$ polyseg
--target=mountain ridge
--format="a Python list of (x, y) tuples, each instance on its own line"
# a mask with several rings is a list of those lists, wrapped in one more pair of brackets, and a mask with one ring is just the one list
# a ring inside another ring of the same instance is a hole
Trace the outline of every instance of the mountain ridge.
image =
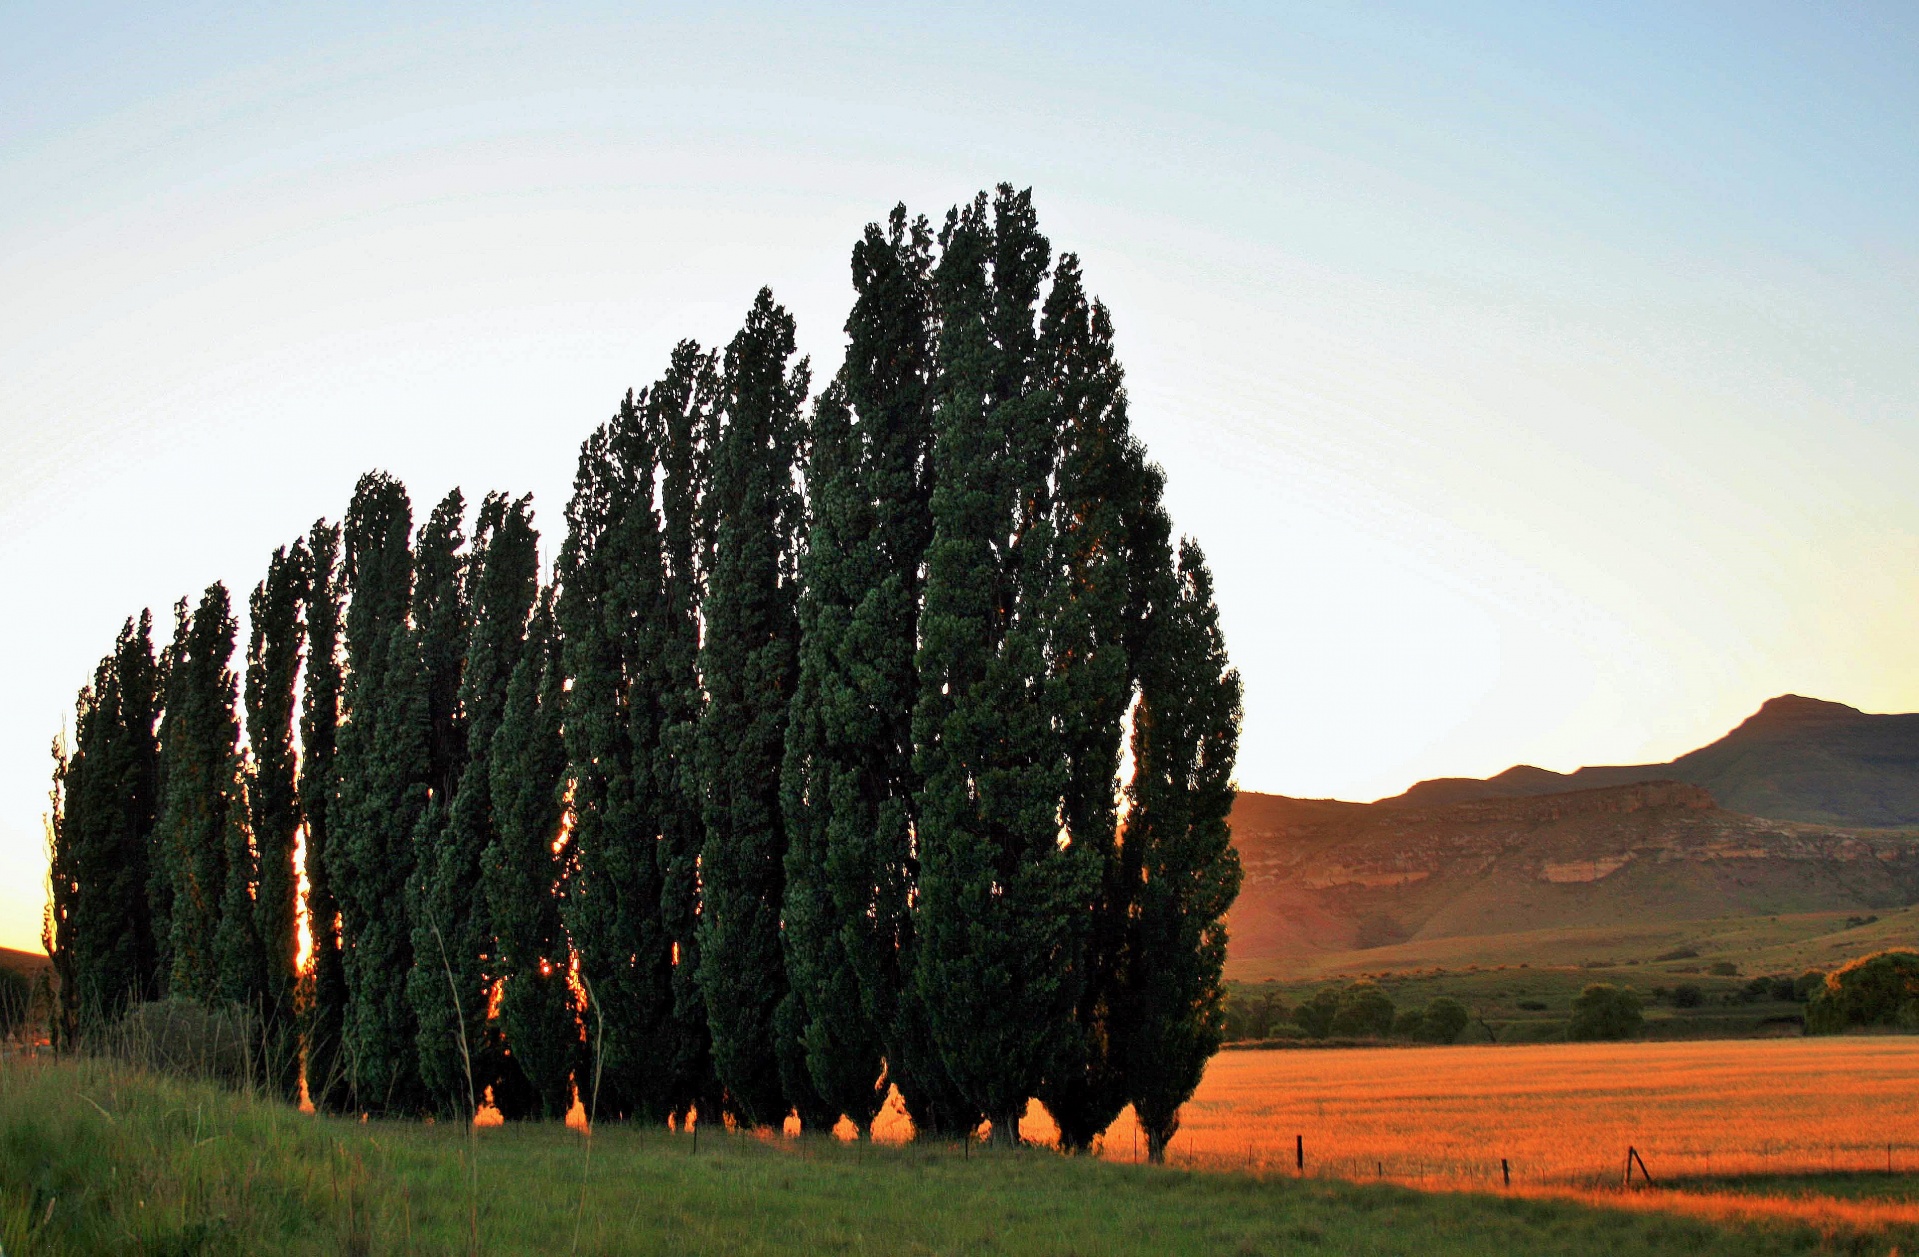
[(1660, 764), (1589, 766), (1564, 774), (1522, 763), (1490, 778), (1437, 778), (1420, 781), (1401, 794), (1375, 801), (1381, 807), (1428, 807), (1485, 798), (1534, 796), (1668, 779), (1706, 788), (1727, 810), (1756, 816), (1829, 825), (1895, 828), (1919, 825), (1919, 714), (1871, 714), (1840, 703), (1790, 694), (1774, 697), (1717, 741)]
[(1919, 902), (1919, 715), (1872, 716), (1844, 705), (1789, 695), (1771, 700), (1719, 740), (1660, 765), (1599, 766), (1562, 774), (1522, 764), (1488, 779), (1436, 779), (1372, 804), (1241, 792), (1230, 819), (1246, 878), (1228, 920), (1232, 971), (1269, 973), (1345, 953), (1350, 961), (1377, 951), (1503, 947), (1501, 940), (1798, 914), (1888, 912)]

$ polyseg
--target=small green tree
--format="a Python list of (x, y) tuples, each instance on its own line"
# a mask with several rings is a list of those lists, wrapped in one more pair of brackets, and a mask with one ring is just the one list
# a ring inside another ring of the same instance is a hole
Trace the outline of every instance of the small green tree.
[(1824, 983), (1813, 991), (1807, 1005), (1806, 1026), (1808, 1034), (1833, 1034), (1860, 1027), (1904, 1025), (1919, 1018), (1919, 953), (1905, 950), (1889, 950), (1853, 960), (1826, 976)]
[(1442, 1044), (1454, 1043), (1470, 1022), (1470, 1013), (1464, 1005), (1451, 997), (1437, 996), (1428, 1003), (1422, 1015), (1417, 1037), (1424, 1041)]
[(1392, 1032), (1395, 1010), (1392, 1001), (1382, 988), (1370, 981), (1361, 981), (1354, 984), (1341, 994), (1330, 1025), (1330, 1034), (1337, 1037), (1386, 1037)]
[(1339, 1007), (1341, 992), (1336, 988), (1328, 987), (1320, 990), (1296, 1007), (1293, 1013), (1293, 1020), (1307, 1036), (1314, 1038), (1326, 1038), (1331, 1033), (1334, 1019)]
[(1621, 1040), (1635, 1035), (1643, 1025), (1642, 1003), (1637, 991), (1604, 983), (1587, 985), (1572, 1005), (1572, 1016), (1568, 1028), (1568, 1037), (1574, 1040)]

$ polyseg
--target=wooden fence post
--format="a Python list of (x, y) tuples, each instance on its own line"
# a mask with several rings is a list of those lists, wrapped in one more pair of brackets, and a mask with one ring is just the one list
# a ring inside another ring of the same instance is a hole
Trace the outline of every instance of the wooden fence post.
[(1511, 1184), (1510, 1166), (1509, 1161), (1503, 1157), (1501, 1161), (1502, 1173), (1505, 1187), (1509, 1188)]
[(1303, 1151), (1303, 1134), (1296, 1134), (1296, 1168), (1298, 1172), (1303, 1173), (1304, 1160)]

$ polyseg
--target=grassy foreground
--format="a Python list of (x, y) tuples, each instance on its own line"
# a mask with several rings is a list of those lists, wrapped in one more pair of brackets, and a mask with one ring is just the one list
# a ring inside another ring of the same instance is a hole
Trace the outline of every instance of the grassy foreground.
[(854, 1147), (833, 1141), (714, 1136), (692, 1138), (604, 1125), (592, 1141), (556, 1126), (485, 1129), (325, 1120), (273, 1104), (93, 1062), (12, 1061), (0, 1063), (0, 1243), (9, 1257), (43, 1253), (463, 1253), (478, 1250), (495, 1253), (770, 1254), (777, 1253), (1232, 1254), (1329, 1253), (1734, 1254), (1820, 1251), (1885, 1252), (1908, 1235), (1825, 1236), (1795, 1225), (1722, 1224), (1557, 1201), (1167, 1170), (1063, 1158), (1043, 1150), (962, 1155), (951, 1147)]

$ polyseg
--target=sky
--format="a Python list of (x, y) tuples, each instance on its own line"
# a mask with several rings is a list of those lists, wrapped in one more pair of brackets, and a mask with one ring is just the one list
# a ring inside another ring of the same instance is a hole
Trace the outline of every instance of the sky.
[(1919, 711), (1919, 16), (1905, 4), (851, 5), (298, 6), (36, 5), (0, 0), (0, 731), (0, 946), (38, 947), (50, 744), (124, 617), (225, 581), (242, 603), (275, 547), (344, 509), (357, 475), (379, 466), (407, 482), (420, 514), (450, 487), (534, 492), (551, 561), (579, 442), (686, 337), (723, 345), (764, 283), (793, 311), (819, 380), (839, 363), (853, 241), (898, 201), (932, 217), (1000, 180), (1033, 189), (1042, 227), (1113, 310), (1136, 429), (1167, 473), (1170, 510), (1210, 555), (1229, 648), (1246, 684), (1241, 786), (1308, 797), (1380, 798), (1425, 777), (1666, 759), (1717, 737), (1773, 695), (1794, 691), (1877, 711)]

